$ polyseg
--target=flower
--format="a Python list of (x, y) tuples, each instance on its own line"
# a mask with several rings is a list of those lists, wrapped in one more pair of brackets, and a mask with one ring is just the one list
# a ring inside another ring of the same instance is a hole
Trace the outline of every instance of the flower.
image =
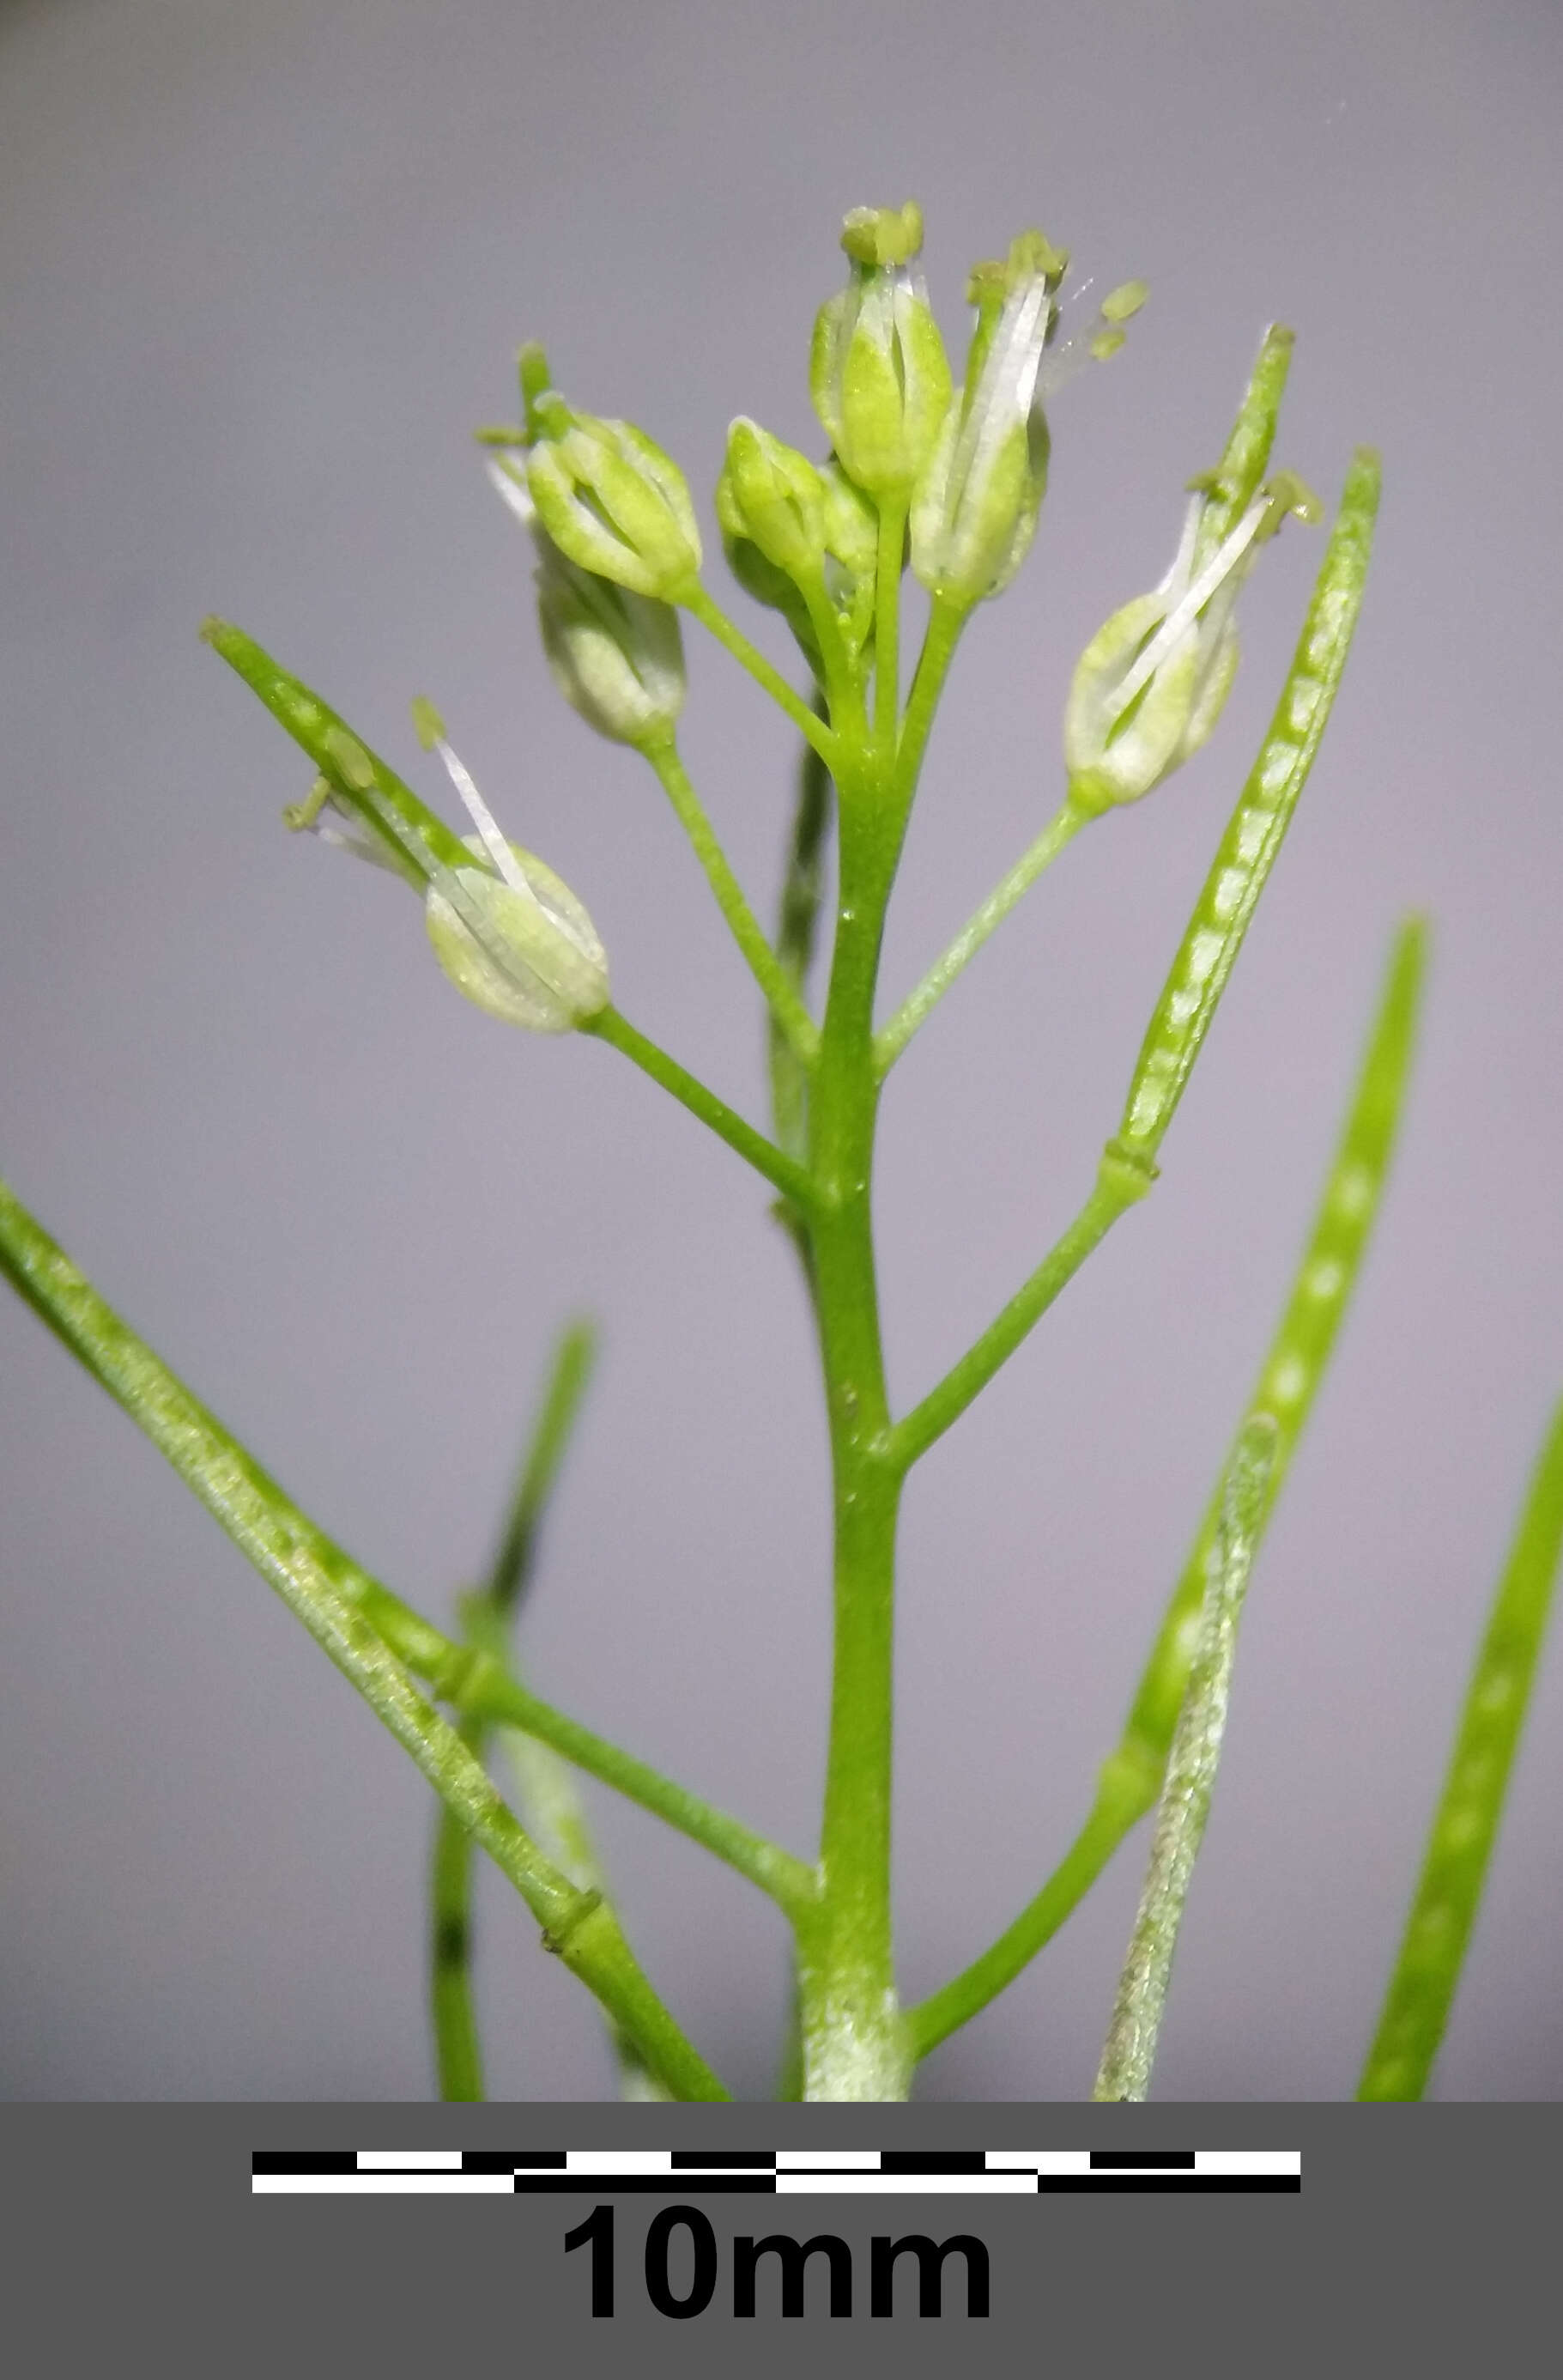
[(1064, 745), (1070, 802), (1087, 816), (1144, 796), (1198, 750), (1211, 734), (1230, 690), (1238, 662), (1235, 601), (1260, 547), (1292, 512), (1304, 520), (1318, 518), (1318, 503), (1294, 473), (1280, 472), (1255, 494), (1228, 533), (1212, 546), (1209, 518), (1223, 499), (1210, 483), (1195, 487), (1171, 567), (1157, 589), (1120, 608), (1095, 636), (1077, 664), (1064, 714)]
[(951, 403), (913, 499), (910, 523), (912, 566), (919, 580), (939, 599), (965, 608), (1008, 586), (1029, 547), (1046, 485), (1048, 443), (1046, 421), (1036, 395), (1038, 370), (1056, 312), (1052, 298), (1068, 260), (1038, 231), (1012, 242), (1008, 261), (974, 267), (967, 296), (979, 310), (963, 385)]
[(842, 468), (853, 482), (880, 501), (906, 501), (932, 449), (951, 400), (951, 372), (922, 275), (912, 269), (922, 237), (921, 212), (911, 200), (901, 210), (854, 209), (844, 220), (842, 245), (851, 261), (849, 285), (820, 309), (815, 326), (810, 369), (812, 401)]

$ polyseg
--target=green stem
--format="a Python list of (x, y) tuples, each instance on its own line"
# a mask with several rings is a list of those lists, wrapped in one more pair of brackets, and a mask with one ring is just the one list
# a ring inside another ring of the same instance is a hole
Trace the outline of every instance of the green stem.
[(1000, 1996), (1061, 1927), (1101, 1875), (1129, 1832), (1157, 1800), (1160, 1768), (1147, 1772), (1130, 1755), (1120, 1754), (1105, 1764), (1090, 1815), (1067, 1852), (1030, 1903), (999, 1937), (961, 1973), (906, 2013), (913, 2057), (919, 2061)]
[(685, 599), (686, 608), (739, 662), (782, 709), (799, 732), (830, 765), (833, 764), (836, 744), (833, 734), (764, 656), (724, 613), (702, 585)]
[(566, 1326), (556, 1342), (543, 1395), (531, 1428), (503, 1530), (484, 1592), (502, 1615), (513, 1614), (529, 1587), (535, 1565), (539, 1532), (597, 1359), (597, 1331), (591, 1320), (581, 1317)]
[(836, 770), (840, 834), (838, 913), (830, 988), (808, 1102), (808, 1160), (817, 1197), (808, 1223), (810, 1276), (819, 1332), (831, 1450), (834, 1546), (832, 1680), (817, 1907), (795, 1923), (803, 2095), (807, 2099), (904, 2099), (912, 2075), (908, 2039), (895, 1988), (891, 1897), (895, 1545), (903, 1465), (892, 1459), (872, 1227), (872, 1175), (879, 1085), (874, 1054), (873, 1016), (886, 911), (939, 686), (952, 653), (961, 621), (935, 606), (899, 748), (895, 732), (897, 619), (904, 518), (881, 514), (877, 602), (877, 729), (873, 740), (842, 735)]
[[(471, 1908), (472, 1837), (449, 1807), (442, 1805), (437, 1815), (430, 1882), (430, 2007), (439, 2093), (442, 2102), (478, 2103), (485, 2097), (480, 2040), (471, 1985), (472, 1929)], [(484, 1730), (477, 1722), (466, 1722), (459, 1731), (476, 1761), (483, 1762)]]
[[(529, 1829), (544, 1850), (582, 1890), (597, 1890), (612, 1900), (608, 1881), (598, 1855), (573, 1773), (566, 1763), (542, 1743), (513, 1730), (501, 1730), (515, 1781), (518, 1803)], [(611, 2022), (606, 2029), (619, 2080), (619, 2097), (624, 2101), (667, 2100), (672, 2095), (649, 2070), (634, 2042)]]
[(918, 778), (935, 712), (970, 609), (936, 597), (931, 605), (924, 640), (901, 729), (897, 777), (907, 802)]
[[(618, 1746), (541, 1700), (512, 1675), (486, 1630), (479, 1630), (482, 1642), (464, 1645), (448, 1637), (379, 1582), (348, 1564), (342, 1585), (397, 1658), (463, 1717), (518, 1729), (560, 1752), (575, 1765), (689, 1837), (782, 1903), (807, 1901), (814, 1889), (813, 1872), (802, 1862)], [(476, 1598), (475, 1620), (481, 1620), (483, 1598)]]
[(631, 1024), (612, 1005), (585, 1022), (578, 1029), (601, 1040), (628, 1057), (800, 1208), (806, 1210), (813, 1202), (814, 1188), (808, 1172), (728, 1107), (720, 1098)]
[(654, 1993), (610, 1911), (591, 1895), (583, 1895), (537, 1851), (453, 1726), (417, 1692), (400, 1660), (352, 1597), (349, 1581), (366, 1576), (289, 1501), (269, 1476), (113, 1311), (6, 1186), (0, 1184), (0, 1269), (76, 1356), (133, 1418), (395, 1737), (448, 1807), (511, 1880), (544, 1930), (544, 1939), (639, 2044), (660, 2075), (684, 2098), (718, 2098), (727, 2095)]
[(816, 1895), (814, 1873), (805, 1863), (537, 1696), (491, 1660), (472, 1668), (452, 1697), (463, 1713), (519, 1730), (559, 1752), (574, 1765), (646, 1809), (704, 1847), (791, 1912), (810, 1906)]
[(1448, 2019), (1488, 1871), (1551, 1606), (1563, 1543), (1563, 1403), (1552, 1418), (1473, 1669), (1403, 1938), (1357, 2094), (1360, 2100), (1410, 2101), (1424, 2096)]
[[(468, 1639), (503, 1649), (511, 1617), (531, 1580), (540, 1523), (595, 1362), (596, 1337), (591, 1323), (580, 1318), (566, 1327), (556, 1342), (542, 1399), (534, 1421), (500, 1542), (484, 1590), (463, 1602)], [(479, 2101), (484, 2097), (479, 2033), (471, 1982), (473, 1945), (471, 1840), (447, 1809), (437, 1815), (430, 1870), (430, 2009), (440, 2094), (447, 2101)], [(583, 1876), (542, 1841), (525, 1810), (522, 1817), (540, 1847), (581, 1890), (600, 1888), (597, 1876)], [(468, 1718), (458, 1730), (476, 1760), (486, 1761), (488, 1730), (482, 1721)]]
[(917, 1029), (982, 946), (1013, 909), (1032, 885), (1086, 821), (1085, 814), (1065, 802), (1043, 832), (999, 883), (900, 1008), (875, 1037), (875, 1061), (882, 1079)]
[(1099, 2101), (1140, 2101), (1146, 2095), (1164, 2011), (1175, 1949), (1194, 1865), (1205, 1833), (1229, 1708), (1237, 1628), (1260, 1528), (1278, 1437), (1274, 1420), (1265, 1415), (1245, 1426), (1224, 1486), (1220, 1520), (1204, 1595), (1201, 1633), (1169, 1754), (1147, 1872), (1093, 2095)]
[(811, 1062), (818, 1036), (796, 986), (756, 919), (697, 795), (672, 736), (640, 747), (667, 794), (695, 851), (727, 924), (767, 1002), (775, 1022), (805, 1067)]
[[(1329, 1363), (1380, 1206), (1410, 1078), (1425, 965), (1426, 925), (1412, 918), (1398, 935), (1343, 1129), (1325, 1181), (1308, 1242), (1239, 1432), (1261, 1411), (1275, 1415), (1278, 1436), (1261, 1531), (1275, 1502)], [(1090, 1815), (1060, 1864), (1010, 1926), (973, 1963), (909, 2013), (915, 2054), (920, 2058), (996, 1998), (1025, 1967), (1072, 1914), (1128, 1834), (1157, 1801), (1176, 1718), (1186, 1692), (1201, 1600), (1221, 1510), (1219, 1487), (1209, 1503), (1139, 1682), (1120, 1742), (1103, 1766)]]
[(810, 1103), (810, 1160), (819, 1196), (809, 1229), (832, 1456), (834, 1534), (833, 1678), (819, 1864), (820, 1900), (816, 1918), (799, 1930), (799, 1973), (806, 2098), (903, 2098), (909, 2071), (895, 1999), (890, 1896), (895, 1536), (901, 1481), (885, 1458), (889, 1416), (880, 1339), (870, 1200), (877, 1092), (872, 1062), (871, 1019), (884, 911), (899, 837), (870, 781), (841, 780), (841, 897), (830, 986)]
[(1101, 1160), (1097, 1184), (1078, 1215), (1020, 1290), (939, 1383), (892, 1428), (889, 1455), (896, 1469), (903, 1475), (962, 1415), (1015, 1350), (1125, 1210), (1148, 1193), (1151, 1175), (1120, 1158), (1110, 1147)]
[[(801, 996), (815, 953), (822, 890), (824, 851), (832, 810), (832, 785), (829, 769), (812, 747), (806, 745), (801, 755), (794, 815), (780, 905), (776, 949), (779, 961)], [(809, 1074), (793, 1045), (782, 1036), (773, 1014), (769, 1020), (769, 1051), (773, 1129), (776, 1141), (785, 1154), (801, 1160), (806, 1158)]]
[(880, 752), (894, 756), (900, 714), (899, 658), (899, 600), (908, 508), (905, 501), (885, 500), (879, 507), (876, 589), (875, 646), (875, 735)]

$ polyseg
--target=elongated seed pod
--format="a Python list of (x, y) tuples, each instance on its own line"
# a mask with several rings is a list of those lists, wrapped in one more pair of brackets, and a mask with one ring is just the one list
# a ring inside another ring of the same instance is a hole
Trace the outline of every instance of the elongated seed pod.
[[(1427, 941), (1425, 923), (1412, 917), (1397, 935), (1382, 995), (1305, 1252), (1242, 1422), (1266, 1415), (1277, 1431), (1256, 1527), (1261, 1536), (1321, 1383), (1375, 1224), (1399, 1129), (1414, 1050)], [(1019, 1918), (968, 1968), (908, 2015), (918, 2056), (924, 2055), (1004, 1988), (1067, 1920), (1137, 1821), (1156, 1802), (1193, 1658), (1208, 1567), (1220, 1523), (1222, 1486), (1218, 1484), (1172, 1596), (1143, 1673), (1120, 1742), (1102, 1767), (1095, 1804), (1073, 1844)]]
[(1115, 1150), (1126, 1161), (1151, 1172), (1296, 806), (1332, 708), (1359, 613), (1380, 489), (1379, 458), (1364, 447), (1353, 458), (1288, 679), (1266, 736), (1225, 832), (1149, 1026), (1132, 1080)]
[[(1396, 938), (1358, 1083), (1288, 1301), (1258, 1377), (1244, 1418), (1263, 1412), (1275, 1419), (1278, 1436), (1266, 1491), (1266, 1514), (1278, 1494), (1325, 1374), (1375, 1222), (1393, 1152), (1412, 1068), (1427, 955), (1426, 921), (1413, 917), (1403, 925)], [(1135, 1694), (1121, 1756), (1154, 1779), (1167, 1750), (1187, 1683), (1206, 1569), (1219, 1518), (1219, 1490), (1207, 1509)]]
[(1195, 557), (1196, 570), (1234, 529), (1262, 484), (1267, 470), (1295, 344), (1295, 334), (1284, 324), (1272, 324), (1266, 332), (1239, 410), (1218, 465), (1205, 483), (1210, 496), (1203, 517)]
[(1450, 2012), (1501, 1820), (1511, 1769), (1555, 1594), (1563, 1535), (1563, 1407), (1560, 1403), (1553, 1415), (1474, 1665), (1400, 1949), (1357, 2094), (1359, 2100), (1408, 2101), (1423, 2097)]
[(453, 870), (469, 866), (469, 855), (457, 835), (309, 687), (280, 666), (256, 641), (229, 623), (211, 617), (202, 625), (201, 635), (246, 682), (313, 762), (337, 799), (362, 821), (376, 841), (422, 889), (439, 869)]

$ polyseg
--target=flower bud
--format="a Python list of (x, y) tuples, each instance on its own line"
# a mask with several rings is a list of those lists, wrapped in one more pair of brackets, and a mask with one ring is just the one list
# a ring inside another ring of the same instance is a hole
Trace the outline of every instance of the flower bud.
[(847, 477), (878, 499), (906, 500), (930, 454), (951, 400), (950, 369), (921, 274), (912, 269), (921, 244), (921, 212), (910, 202), (903, 210), (856, 210), (846, 218), (842, 243), (852, 262), (848, 286), (820, 309), (815, 326), (810, 369), (811, 395), (818, 413)]
[(539, 426), (551, 425), (528, 454), (527, 485), (542, 526), (567, 560), (638, 594), (675, 602), (689, 593), (700, 569), (702, 545), (686, 482), (672, 461), (634, 425), (571, 413), (552, 393), (538, 407)]
[(726, 459), (717, 495), (718, 516), (736, 534), (748, 538), (767, 561), (797, 585), (812, 588), (822, 583), (824, 550), (823, 490), (818, 471), (803, 454), (788, 446), (745, 416), (730, 425)]
[(1039, 365), (1054, 316), (1052, 295), (1066, 261), (1037, 232), (1016, 239), (1007, 264), (975, 267), (968, 293), (978, 312), (964, 386), (951, 404), (912, 502), (911, 564), (917, 577), (939, 599), (965, 608), (1008, 586), (1030, 545), (1046, 485), (1048, 432), (1035, 394)]
[(536, 578), (540, 635), (551, 672), (563, 696), (589, 725), (608, 739), (638, 747), (669, 734), (680, 714), (686, 688), (679, 617), (670, 605), (576, 567), (545, 534), (534, 528), (539, 557)]
[(544, 1033), (569, 1032), (597, 1015), (609, 1002), (607, 957), (585, 907), (554, 873), (534, 856), (513, 844), (504, 846), (510, 864), (503, 876), (497, 872), (483, 838), (466, 838), (476, 864), (442, 872), (430, 882), (424, 904), (428, 935), (442, 971), (466, 997), (496, 1019)]
[[(746, 486), (747, 503), (733, 468), (725, 467), (717, 485), (715, 506), (728, 564), (739, 584), (754, 600), (782, 613), (817, 677), (823, 674), (819, 646), (802, 588), (809, 584), (806, 573), (795, 577), (762, 549), (754, 531), (767, 528), (773, 554), (785, 550), (793, 532), (784, 511), (795, 505), (792, 520), (811, 529), (818, 513), (818, 543), (815, 551), (813, 590), (821, 590), (849, 652), (859, 652), (872, 625), (878, 532), (875, 512), (832, 459), (818, 467), (759, 431), (757, 437), (809, 477), (765, 519), (751, 479)], [(801, 564), (804, 558), (801, 543), (792, 549)]]
[(736, 501), (729, 474), (724, 469), (716, 488), (715, 505), (726, 561), (737, 583), (755, 601), (782, 613), (817, 679), (823, 675), (822, 657), (806, 603), (796, 583), (763, 552), (748, 533), (747, 517)]
[(1214, 499), (1207, 486), (1195, 490), (1172, 565), (1157, 589), (1121, 607), (1091, 640), (1076, 667), (1065, 710), (1064, 741), (1070, 802), (1088, 815), (1140, 798), (1196, 752), (1212, 733), (1231, 686), (1239, 659), (1234, 602), (1261, 543), (1274, 534), (1289, 513), (1316, 519), (1317, 503), (1294, 474), (1280, 473), (1254, 497), (1234, 528), (1202, 563), (1202, 528)]

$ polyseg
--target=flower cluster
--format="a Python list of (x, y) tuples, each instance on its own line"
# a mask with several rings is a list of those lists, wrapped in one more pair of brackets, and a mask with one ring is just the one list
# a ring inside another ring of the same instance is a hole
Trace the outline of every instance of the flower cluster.
[[(1032, 544), (1047, 487), (1050, 441), (1045, 405), (1082, 366), (1115, 353), (1147, 292), (1138, 281), (1114, 288), (1073, 332), (1060, 336), (1067, 253), (1033, 229), (970, 273), (967, 295), (975, 314), (963, 382), (955, 383), (921, 270), (922, 214), (911, 201), (898, 209), (855, 209), (844, 220), (847, 283), (818, 310), (809, 361), (809, 394), (830, 450), (817, 461), (744, 415), (732, 421), (714, 504), (726, 560), (742, 589), (790, 625), (817, 689), (814, 713), (791, 691), (704, 589), (702, 538), (687, 482), (669, 455), (636, 425), (578, 411), (557, 388), (540, 346), (520, 351), (521, 422), (482, 433), (495, 486), (531, 536), (541, 644), (559, 690), (595, 731), (649, 758), (692, 820), (673, 739), (686, 692), (681, 609), (712, 627), (819, 742), (866, 722), (865, 685), (882, 674), (875, 639), (888, 577), (910, 569), (951, 628), (1010, 584)], [(1312, 519), (1318, 507), (1292, 474), (1266, 476), (1290, 334), (1271, 333), (1221, 466), (1195, 483), (1172, 565), (1156, 589), (1120, 607), (1088, 644), (1073, 675), (1063, 726), (1068, 811), (1076, 821), (1143, 796), (1202, 747), (1225, 704), (1237, 663), (1235, 601), (1261, 548), (1290, 513)], [(605, 955), (583, 907), (551, 871), (501, 837), (430, 713), (423, 722), (478, 829), (461, 844), (341, 724), (306, 733), (304, 711), (331, 715), (264, 657), (254, 676), (321, 770), (314, 795), (290, 818), (409, 878), (424, 895), (430, 938), (446, 974), (488, 1013), (538, 1030), (561, 1031), (601, 1014), (608, 999)], [(708, 849), (707, 868), (753, 962), (757, 930)], [(896, 710), (877, 688), (878, 733)]]

